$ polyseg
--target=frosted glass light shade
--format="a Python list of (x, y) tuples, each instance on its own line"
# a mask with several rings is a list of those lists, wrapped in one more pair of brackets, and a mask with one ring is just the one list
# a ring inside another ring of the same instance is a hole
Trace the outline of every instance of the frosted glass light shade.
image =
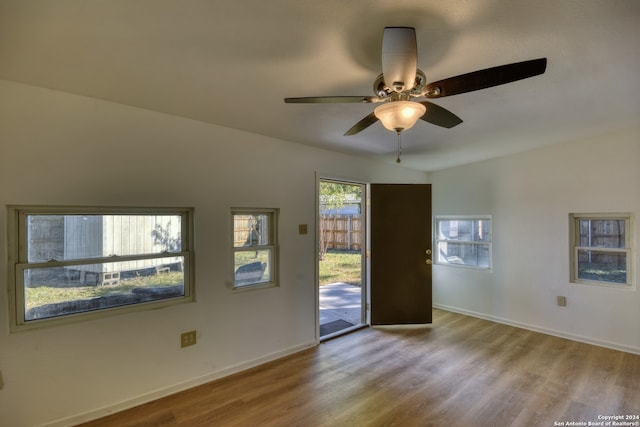
[(389, 130), (399, 132), (413, 127), (418, 119), (426, 112), (426, 107), (421, 103), (410, 101), (391, 101), (375, 108), (374, 113), (377, 118), (382, 122), (383, 126)]

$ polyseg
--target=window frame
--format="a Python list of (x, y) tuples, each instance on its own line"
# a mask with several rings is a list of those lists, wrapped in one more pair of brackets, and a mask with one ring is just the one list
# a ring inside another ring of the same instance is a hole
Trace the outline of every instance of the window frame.
[[(435, 215), (433, 220), (434, 248), (434, 264), (444, 266), (490, 272), (493, 270), (493, 223), (491, 215)], [(445, 239), (439, 238), (440, 225), (441, 221), (457, 221), (462, 221), (479, 220), (484, 221), (488, 221), (490, 225), (489, 237), (489, 241), (465, 241)], [(488, 248), (488, 267), (475, 265), (452, 263), (440, 261), (439, 252), (439, 243), (468, 244), (478, 246), (484, 246)]]
[[(570, 262), (569, 268), (570, 272), (570, 283), (581, 285), (590, 285), (618, 289), (635, 290), (635, 283), (633, 239), (634, 216), (630, 213), (569, 213), (569, 248), (570, 254), (569, 258)], [(578, 252), (581, 250), (589, 250), (597, 252), (601, 252), (624, 253), (626, 260), (626, 283), (609, 282), (602, 280), (592, 280), (579, 278), (579, 261)], [(580, 245), (580, 234), (579, 225), (581, 220), (625, 220), (625, 248), (611, 248), (595, 246), (584, 246)]]
[[(279, 208), (231, 208), (231, 277), (232, 289), (235, 291), (243, 291), (266, 288), (279, 287), (279, 259), (278, 232)], [(250, 283), (238, 284), (236, 277), (236, 254), (243, 252), (255, 252), (260, 250), (265, 250), (270, 251), (269, 280)], [(244, 215), (266, 215), (269, 222), (268, 232), (269, 240), (269, 244), (263, 245), (235, 246), (235, 217)]]
[[(16, 332), (37, 328), (77, 322), (130, 312), (160, 308), (176, 304), (195, 301), (194, 260), (194, 209), (182, 207), (128, 207), (94, 206), (20, 205), (7, 205), (7, 244), (10, 332)], [(184, 295), (176, 296), (117, 306), (98, 308), (94, 310), (71, 313), (36, 319), (26, 320), (24, 270), (31, 269), (63, 267), (67, 266), (110, 263), (163, 258), (183, 258)], [(132, 215), (175, 215), (181, 217), (181, 251), (164, 252), (144, 254), (99, 256), (64, 260), (28, 261), (28, 233), (27, 218), (31, 215), (70, 215)]]

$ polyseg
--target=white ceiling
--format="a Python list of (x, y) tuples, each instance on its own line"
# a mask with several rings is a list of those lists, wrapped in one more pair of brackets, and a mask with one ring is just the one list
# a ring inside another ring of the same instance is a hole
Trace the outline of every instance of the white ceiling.
[(384, 26), (415, 26), (418, 42), (418, 64), (429, 82), (488, 67), (547, 56), (547, 73), (533, 78), (480, 91), (432, 100), (461, 117), (465, 123), (448, 130), (421, 121), (403, 134), (403, 166), (429, 171), (517, 152), (632, 125), (640, 119), (640, 0), (377, 0), (0, 0), (0, 78), (112, 101), (310, 145), (377, 158), (394, 163), (397, 137), (377, 123), (354, 137), (342, 134), (376, 107), (371, 104), (284, 104), (283, 97), (338, 95), (373, 95), (372, 83), (381, 70), (380, 49)]

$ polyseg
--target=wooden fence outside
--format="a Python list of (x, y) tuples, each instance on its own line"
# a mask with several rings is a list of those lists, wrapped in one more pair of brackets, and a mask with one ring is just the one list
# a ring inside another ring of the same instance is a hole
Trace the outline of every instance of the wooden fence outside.
[[(595, 264), (613, 266), (626, 266), (626, 255), (625, 251), (627, 243), (625, 219), (581, 219), (579, 225), (579, 245), (584, 248), (578, 252), (578, 257), (579, 263)], [(605, 251), (599, 250), (600, 248), (613, 249), (620, 249), (620, 252), (616, 251)]]
[(352, 250), (362, 250), (362, 220), (361, 215), (322, 215), (320, 218), (321, 243), (325, 249)]
[(234, 223), (234, 247), (252, 246), (269, 244), (268, 232), (269, 233), (266, 215), (240, 215), (236, 214), (233, 219)]

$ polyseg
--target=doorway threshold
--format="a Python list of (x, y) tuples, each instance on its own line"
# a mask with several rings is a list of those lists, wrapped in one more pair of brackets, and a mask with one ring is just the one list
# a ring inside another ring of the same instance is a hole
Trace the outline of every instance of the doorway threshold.
[(354, 325), (320, 336), (319, 341), (322, 342), (344, 335), (361, 329), (369, 327), (369, 325), (364, 323)]

